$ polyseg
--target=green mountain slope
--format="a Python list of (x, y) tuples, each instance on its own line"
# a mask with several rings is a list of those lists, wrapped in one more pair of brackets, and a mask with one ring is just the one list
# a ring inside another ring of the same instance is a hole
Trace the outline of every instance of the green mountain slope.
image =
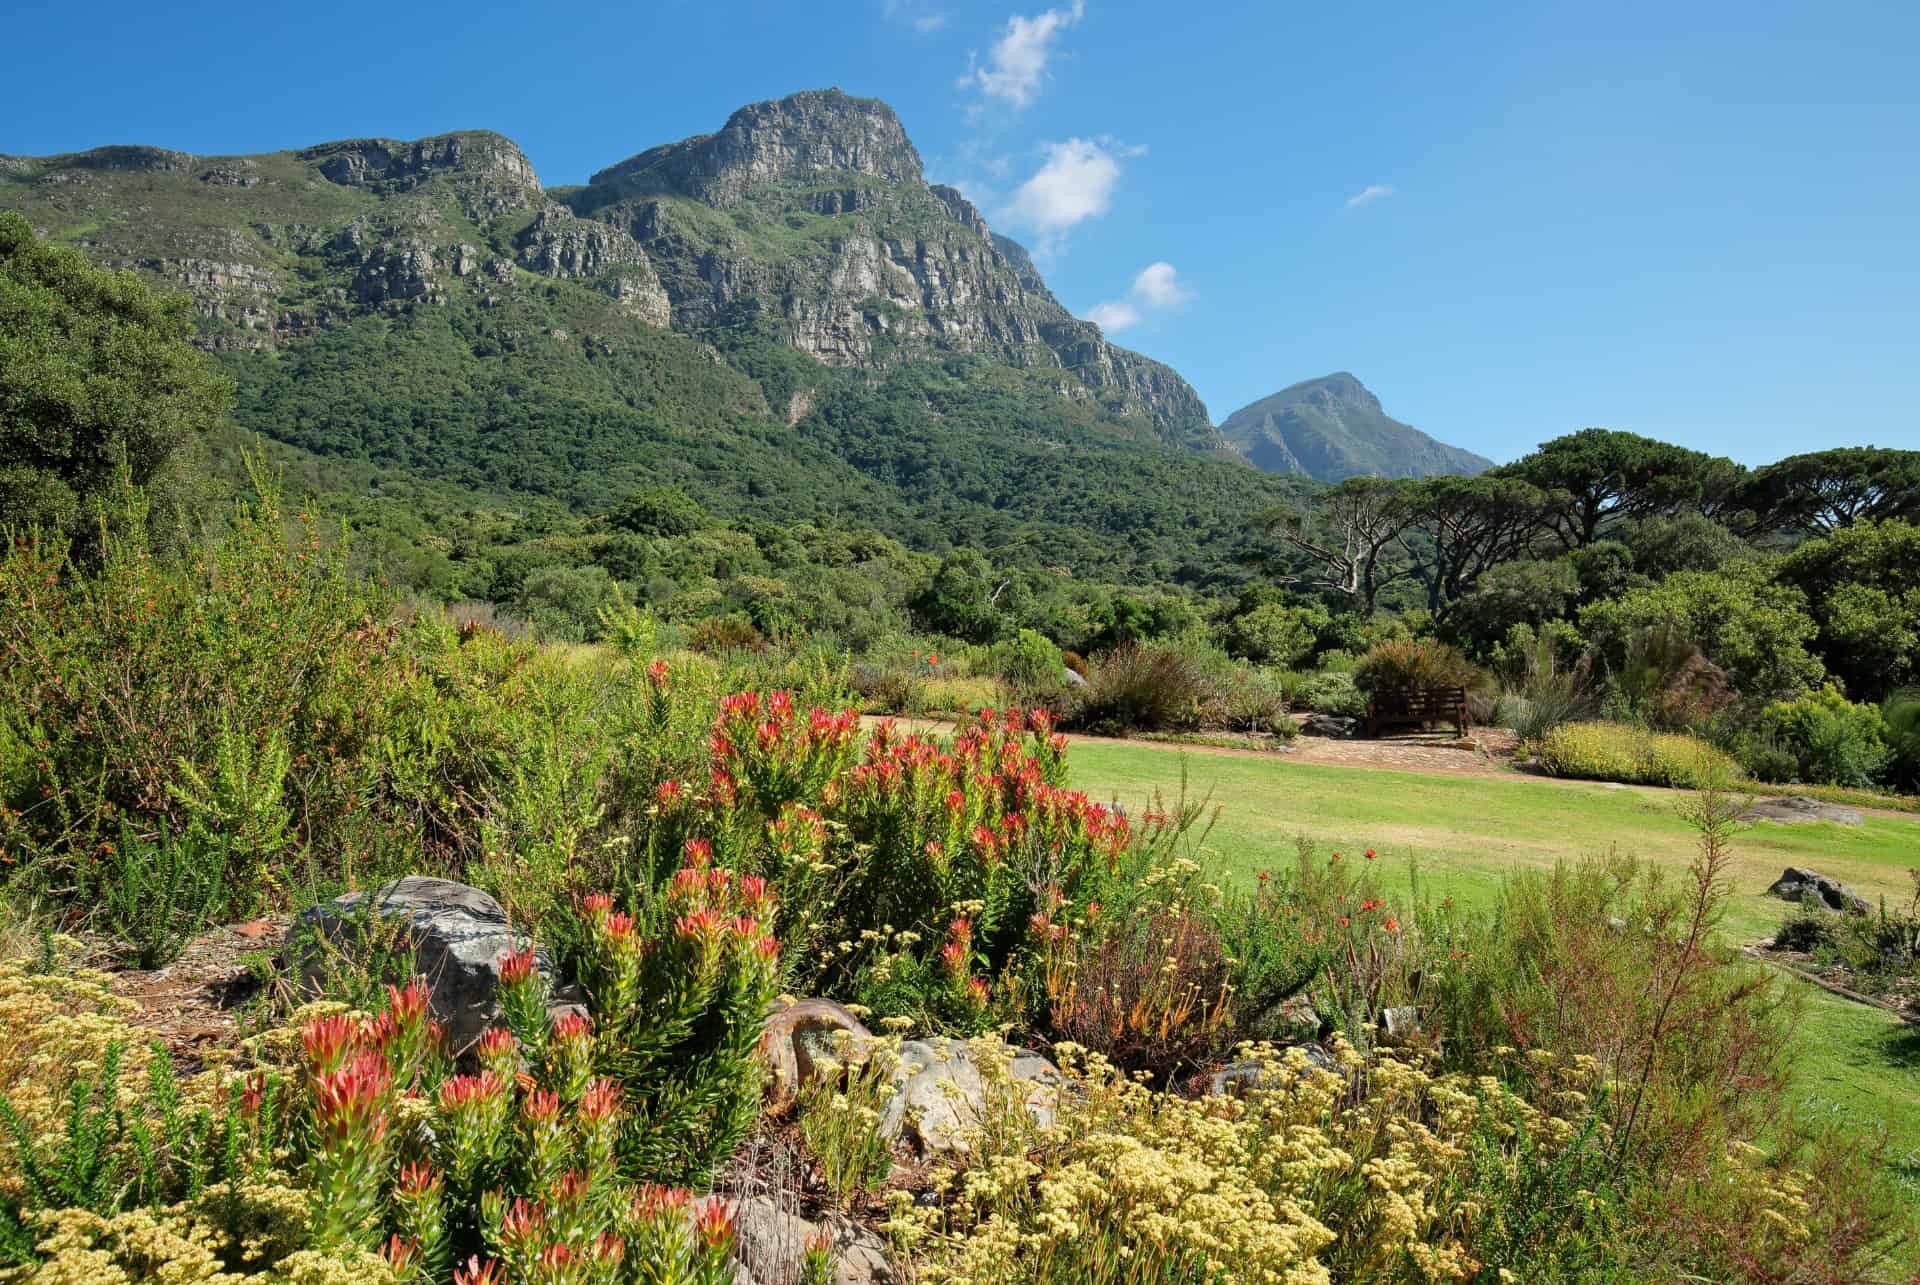
[(576, 188), (545, 190), (519, 148), (497, 133), (465, 132), (411, 142), (362, 138), (262, 156), (202, 157), (138, 146), (43, 158), (0, 157), (0, 206), (21, 209), (41, 232), (191, 294), (207, 345), (236, 376), (240, 425), (281, 443), (298, 476), (412, 480), (490, 500), (547, 499), (596, 510), (641, 485), (675, 481), (721, 513), (875, 526), (925, 548), (988, 543), (1085, 574), (1227, 576), (1247, 517), (1298, 485), (1248, 470), (1214, 430), (1200, 398), (1170, 369), (1115, 346), (1060, 307), (1020, 247), (995, 235), (959, 193), (924, 182), (917, 153), (885, 105), (825, 90), (741, 109), (718, 133), (646, 150)]
[(1473, 475), (1492, 467), (1492, 462), (1471, 452), (1439, 442), (1416, 429), (1386, 415), (1377, 397), (1349, 373), (1338, 373), (1298, 383), (1238, 410), (1221, 425), (1221, 433), (1250, 463), (1267, 472), (1301, 475), (1330, 482), (1354, 476), (1421, 477), (1450, 474)]

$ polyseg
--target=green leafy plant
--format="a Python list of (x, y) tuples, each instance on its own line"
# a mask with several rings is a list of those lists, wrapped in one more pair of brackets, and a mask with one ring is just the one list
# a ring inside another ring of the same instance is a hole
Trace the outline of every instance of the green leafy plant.
[(108, 844), (100, 892), (101, 908), (116, 935), (128, 945), (131, 962), (141, 969), (154, 969), (170, 963), (228, 904), (227, 872), (232, 863), (230, 841), (210, 834), (200, 822), (192, 822), (183, 834), (171, 834), (163, 820), (158, 833), (149, 839), (124, 823), (117, 843)]

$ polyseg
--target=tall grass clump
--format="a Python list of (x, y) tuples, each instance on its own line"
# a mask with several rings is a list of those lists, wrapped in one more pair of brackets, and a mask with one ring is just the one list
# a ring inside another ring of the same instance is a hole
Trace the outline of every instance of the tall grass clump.
[(1739, 768), (1730, 756), (1698, 738), (1682, 734), (1661, 733), (1628, 724), (1598, 721), (1561, 724), (1540, 737), (1536, 754), (1542, 770), (1555, 777), (1692, 789), (1716, 780), (1739, 778)]
[(1069, 711), (1068, 718), (1074, 726), (1107, 733), (1190, 730), (1199, 727), (1214, 687), (1199, 662), (1178, 648), (1129, 642), (1100, 659), (1093, 669), (1087, 686)]

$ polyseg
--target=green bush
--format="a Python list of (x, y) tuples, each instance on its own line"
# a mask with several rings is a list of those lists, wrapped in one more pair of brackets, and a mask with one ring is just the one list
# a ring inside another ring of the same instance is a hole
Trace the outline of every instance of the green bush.
[(1064, 665), (1061, 651), (1053, 642), (1035, 630), (1023, 628), (1013, 637), (991, 648), (990, 662), (995, 672), (1019, 691), (1041, 695), (1053, 693), (1061, 686)]
[(1316, 642), (1318, 628), (1324, 626), (1329, 618), (1324, 608), (1295, 607), (1276, 603), (1267, 603), (1233, 619), (1225, 629), (1227, 647), (1236, 655), (1255, 662), (1286, 666), (1297, 663), (1312, 651)]
[(1303, 707), (1313, 712), (1341, 717), (1359, 718), (1366, 713), (1367, 699), (1365, 693), (1359, 690), (1351, 674), (1337, 671), (1319, 673), (1310, 677), (1305, 685), (1301, 698)]
[(1890, 756), (1889, 766), (1892, 784), (1903, 790), (1920, 791), (1920, 690), (1902, 690), (1889, 696), (1881, 708)]
[(1561, 724), (1540, 738), (1537, 754), (1542, 769), (1556, 777), (1693, 789), (1738, 779), (1740, 768), (1730, 756), (1706, 742), (1692, 736), (1654, 732), (1634, 725), (1598, 721)]
[(1864, 787), (1876, 783), (1891, 757), (1886, 742), (1887, 725), (1878, 707), (1848, 702), (1831, 684), (1819, 692), (1790, 701), (1777, 701), (1766, 705), (1739, 743), (1755, 747), (1740, 754), (1743, 764), (1760, 779)]

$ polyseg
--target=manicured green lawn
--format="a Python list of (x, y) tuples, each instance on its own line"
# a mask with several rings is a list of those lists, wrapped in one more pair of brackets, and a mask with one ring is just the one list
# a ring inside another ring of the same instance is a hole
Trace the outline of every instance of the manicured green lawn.
[[(1070, 753), (1075, 785), (1101, 799), (1118, 798), (1136, 816), (1157, 786), (1174, 796), (1184, 760), (1191, 798), (1209, 794), (1223, 808), (1208, 844), (1223, 873), (1241, 878), (1292, 861), (1297, 836), (1307, 836), (1324, 851), (1360, 852), (1373, 848), (1382, 882), (1390, 888), (1415, 873), (1431, 896), (1452, 895), (1467, 906), (1489, 902), (1506, 873), (1618, 849), (1683, 873), (1695, 851), (1694, 833), (1675, 811), (1683, 796), (1675, 792), (1498, 775), (1447, 776), (1291, 762), (1283, 757), (1182, 753), (1172, 746), (1081, 742)], [(1855, 1121), (1890, 1126), (1895, 1161), (1920, 1178), (1920, 1029), (1808, 986), (1801, 1075), (1795, 1092), (1810, 1110), (1838, 1108)], [(1920, 865), (1920, 817), (1868, 816), (1862, 826), (1759, 824), (1737, 835), (1725, 932), (1741, 943), (1772, 935), (1788, 906), (1764, 892), (1786, 865), (1808, 866), (1847, 882), (1863, 895), (1905, 903), (1912, 890), (1908, 869)]]

